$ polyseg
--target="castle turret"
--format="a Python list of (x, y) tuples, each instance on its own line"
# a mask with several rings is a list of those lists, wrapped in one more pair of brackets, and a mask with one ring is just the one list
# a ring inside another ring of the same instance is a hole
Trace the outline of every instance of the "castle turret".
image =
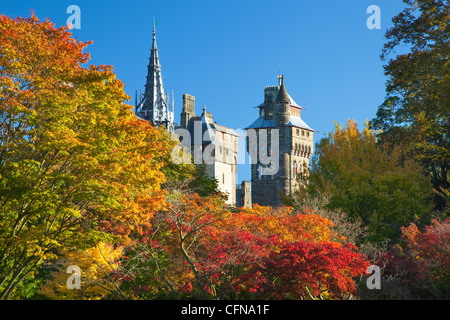
[(289, 122), (290, 118), (290, 98), (288, 94), (284, 85), (284, 80), (282, 76), (281, 78), (281, 85), (278, 91), (278, 93), (275, 100), (275, 121), (277, 126), (280, 126), (285, 125)]
[(281, 170), (278, 171), (276, 180), (277, 190), (281, 191), (285, 194), (291, 194), (290, 175), (290, 148), (291, 142), (290, 131), (290, 127), (286, 126), (290, 120), (290, 98), (285, 88), (283, 75), (281, 77), (281, 84), (275, 102), (275, 124), (279, 132), (279, 165)]

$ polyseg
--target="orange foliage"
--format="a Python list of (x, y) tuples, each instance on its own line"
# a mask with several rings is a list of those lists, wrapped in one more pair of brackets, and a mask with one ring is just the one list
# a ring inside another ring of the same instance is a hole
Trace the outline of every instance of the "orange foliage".
[(308, 241), (330, 241), (331, 237), (330, 227), (332, 226), (332, 222), (324, 218), (317, 214), (292, 214), (292, 208), (288, 207), (283, 207), (275, 209), (254, 204), (252, 208), (243, 208), (237, 213), (228, 213), (221, 219), (217, 222), (217, 228), (221, 230), (229, 230), (233, 229), (246, 230), (260, 236), (271, 236), (276, 235), (280, 240), (291, 241), (303, 240)]
[[(338, 298), (355, 291), (353, 277), (364, 274), (367, 263), (362, 255), (356, 252), (356, 247), (332, 241), (331, 222), (316, 214), (293, 214), (291, 208), (283, 207), (276, 209), (256, 205), (251, 209), (240, 209), (239, 213), (224, 210), (223, 203), (214, 197), (202, 198), (194, 194), (176, 193), (167, 197), (169, 202), (167, 211), (157, 213), (152, 220), (152, 226), (143, 240), (146, 246), (137, 256), (148, 255), (156, 264), (157, 272), (149, 267), (149, 262), (138, 273), (152, 273), (153, 281), (148, 278), (137, 289), (143, 299), (151, 292), (152, 299), (163, 292), (170, 292), (170, 296), (176, 298), (182, 296), (201, 298), (235, 299), (242, 298), (283, 298), (288, 297), (301, 299), (330, 298)], [(144, 292), (143, 287), (152, 289)], [(159, 290), (155, 287), (155, 282), (159, 285)]]
[(66, 27), (57, 28), (48, 20), (41, 22), (34, 14), (30, 17), (13, 19), (0, 14), (0, 129), (2, 140), (0, 147), (0, 230), (0, 298), (10, 296), (20, 281), (46, 259), (54, 258), (56, 250), (69, 247), (87, 248), (112, 235), (124, 242), (128, 242), (145, 227), (149, 227), (149, 221), (156, 211), (164, 209), (165, 194), (160, 185), (166, 180), (162, 170), (170, 160), (170, 151), (173, 144), (168, 133), (136, 118), (132, 107), (124, 102), (130, 98), (125, 93), (123, 83), (117, 79), (112, 66), (83, 66), (89, 59), (89, 54), (82, 52), (91, 42), (84, 43), (74, 39)]

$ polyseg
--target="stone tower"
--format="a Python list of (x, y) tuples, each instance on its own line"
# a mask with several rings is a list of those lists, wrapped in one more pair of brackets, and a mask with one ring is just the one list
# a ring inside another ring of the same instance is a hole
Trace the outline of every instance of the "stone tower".
[(155, 24), (153, 27), (153, 36), (151, 52), (148, 68), (147, 78), (145, 86), (144, 96), (137, 99), (137, 92), (136, 95), (136, 99), (135, 112), (137, 116), (145, 120), (152, 122), (153, 126), (159, 126), (163, 125), (170, 133), (173, 133), (175, 124), (174, 119), (174, 106), (173, 93), (172, 96), (172, 103), (169, 103), (169, 99), (168, 94), (164, 92), (164, 86), (162, 80), (161, 68), (156, 41), (156, 37)]
[(300, 113), (303, 108), (296, 104), (286, 91), (283, 76), (279, 76), (279, 82), (277, 86), (266, 87), (264, 91), (264, 102), (258, 106), (259, 110), (259, 118), (246, 128), (247, 132), (247, 150), (252, 158), (251, 173), (251, 184), (252, 202), (260, 205), (281, 206), (280, 194), (290, 195), (298, 183), (296, 178), (300, 174), (306, 174), (309, 167), (309, 160), (313, 151), (313, 130), (301, 119)]

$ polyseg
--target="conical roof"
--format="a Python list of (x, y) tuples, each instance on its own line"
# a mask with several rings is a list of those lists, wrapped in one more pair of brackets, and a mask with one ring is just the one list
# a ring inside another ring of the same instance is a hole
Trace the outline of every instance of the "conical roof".
[(284, 85), (284, 80), (282, 76), (281, 78), (281, 85), (276, 98), (275, 101), (277, 103), (288, 103), (290, 104), (291, 99), (288, 94)]

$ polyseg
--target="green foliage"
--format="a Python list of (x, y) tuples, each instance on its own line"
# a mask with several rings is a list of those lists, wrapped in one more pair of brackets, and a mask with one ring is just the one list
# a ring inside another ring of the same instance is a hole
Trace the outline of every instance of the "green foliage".
[[(212, 179), (214, 178), (209, 177), (204, 166), (195, 166), (193, 177), (190, 182), (188, 186), (191, 191), (203, 197), (206, 197), (212, 195), (219, 195), (220, 193), (218, 187), (218, 183), (217, 179)], [(223, 196), (223, 199), (226, 200), (226, 196)]]
[(188, 190), (198, 194), (202, 197), (207, 197), (211, 195), (221, 195), (224, 200), (226, 200), (226, 195), (222, 195), (218, 187), (218, 183), (217, 179), (212, 178), (207, 174), (205, 166), (201, 165), (185, 164), (176, 164), (169, 162), (163, 170), (167, 181), (163, 184), (163, 188), (170, 191), (170, 190), (177, 189)]
[(397, 150), (392, 150), (389, 154), (377, 147), (375, 134), (366, 127), (361, 133), (358, 129), (356, 123), (350, 120), (346, 127), (342, 128), (337, 125), (335, 131), (326, 138), (322, 139), (316, 148), (316, 154), (312, 160), (311, 169), (307, 183), (302, 183), (303, 188), (292, 197), (307, 197), (318, 198), (325, 194), (330, 194), (329, 202), (324, 206), (329, 209), (342, 209), (353, 220), (362, 219), (363, 224), (367, 226), (367, 240), (379, 242), (386, 240), (395, 241), (400, 236), (400, 227), (418, 219), (427, 219), (432, 209), (429, 203), (432, 193), (432, 189), (428, 179), (423, 176), (419, 167), (412, 162), (402, 158)]
[[(393, 19), (394, 26), (386, 31), (387, 42), (384, 46), (382, 53), (382, 60), (388, 59), (397, 47), (408, 48), (410, 52), (405, 54), (400, 54), (389, 59), (384, 67), (385, 73), (388, 77), (386, 89), (387, 97), (385, 101), (378, 109), (376, 117), (372, 122), (372, 127), (384, 130), (379, 134), (380, 142), (392, 145), (402, 145), (402, 153), (418, 161), (431, 178), (435, 189), (449, 188), (448, 174), (448, 168), (450, 161), (449, 121), (450, 105), (450, 71), (449, 52), (450, 18), (448, 2), (440, 0), (403, 0), (408, 6)], [(442, 197), (437, 196), (435, 200), (438, 209), (442, 210), (444, 203)]]

